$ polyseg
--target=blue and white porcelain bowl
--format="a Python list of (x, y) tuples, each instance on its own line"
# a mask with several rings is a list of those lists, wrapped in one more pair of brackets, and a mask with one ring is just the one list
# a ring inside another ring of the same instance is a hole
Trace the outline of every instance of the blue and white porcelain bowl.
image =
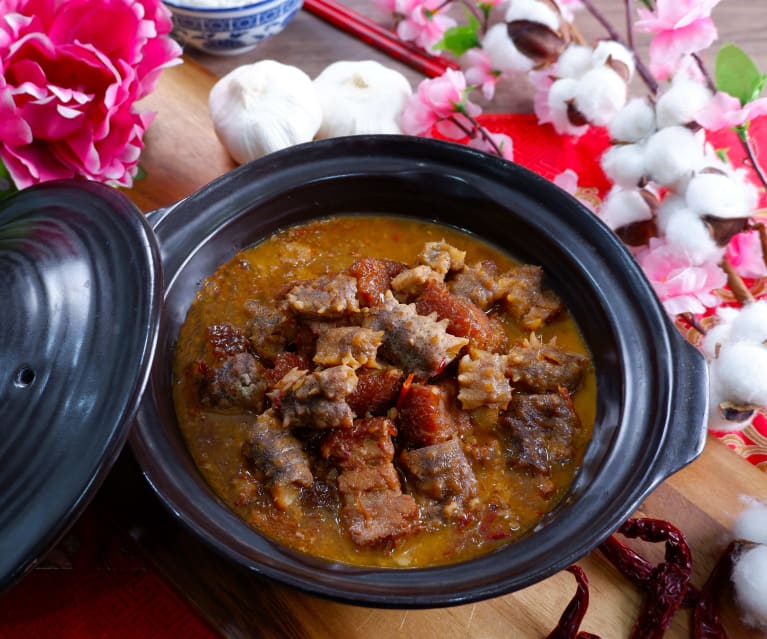
[(231, 55), (243, 53), (254, 48), (259, 42), (282, 31), (301, 7), (303, 0), (263, 0), (252, 2), (241, 0), (239, 4), (235, 5), (236, 0), (190, 0), (181, 3), (174, 0), (165, 0), (164, 4), (172, 11), (174, 28), (173, 34), (180, 42), (211, 54), (222, 55)]

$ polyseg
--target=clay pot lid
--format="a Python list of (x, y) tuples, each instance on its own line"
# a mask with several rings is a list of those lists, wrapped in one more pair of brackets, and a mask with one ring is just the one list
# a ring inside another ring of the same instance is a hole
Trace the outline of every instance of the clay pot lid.
[(0, 469), (0, 592), (6, 589), (28, 572), (73, 524), (97, 490), (126, 442), (134, 415), (147, 380), (156, 340), (162, 299), (161, 261), (155, 238), (142, 213), (116, 189), (90, 182), (58, 181), (23, 190), (0, 204)]

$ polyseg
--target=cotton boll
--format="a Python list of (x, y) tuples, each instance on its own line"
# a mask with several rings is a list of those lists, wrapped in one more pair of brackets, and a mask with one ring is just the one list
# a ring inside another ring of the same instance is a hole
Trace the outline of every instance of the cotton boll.
[(751, 500), (747, 509), (740, 513), (733, 525), (733, 534), (735, 538), (755, 543), (767, 545), (767, 503)]
[(745, 419), (726, 419), (725, 413), (721, 409), (721, 405), (725, 400), (721, 395), (721, 391), (714, 390), (717, 383), (716, 376), (712, 373), (710, 383), (708, 409), (708, 420), (707, 429), (722, 433), (736, 433), (741, 431), (754, 421), (756, 415), (756, 411), (752, 411)]
[(497, 23), (489, 29), (482, 40), (482, 48), (487, 54), (494, 69), (502, 72), (521, 73), (526, 73), (532, 70), (534, 66), (534, 61), (524, 55), (516, 48), (508, 34), (506, 23)]
[(556, 75), (560, 78), (571, 78), (575, 79), (579, 78), (592, 68), (592, 48), (579, 45), (569, 45), (560, 56), (556, 64)]
[(576, 80), (568, 78), (563, 78), (554, 82), (550, 88), (548, 96), (548, 103), (551, 114), (551, 121), (557, 132), (561, 134), (582, 135), (588, 129), (588, 125), (575, 125), (571, 122), (568, 114), (569, 108), (569, 103), (573, 101), (578, 84)]
[(710, 366), (709, 373), (709, 411), (707, 429), (719, 432), (737, 432), (742, 430), (751, 424), (757, 412), (753, 411), (744, 419), (726, 419), (725, 414), (721, 409), (722, 403), (727, 402), (727, 398), (723, 395), (723, 391), (716, 369)]
[(767, 346), (745, 342), (736, 342), (731, 344), (726, 344), (721, 347), (718, 358), (711, 363), (711, 368), (716, 371), (723, 398), (737, 405), (762, 405), (767, 404), (767, 377), (764, 373), (767, 368)]
[(759, 300), (744, 307), (732, 321), (730, 332), (730, 340), (750, 342), (757, 344), (767, 341), (767, 300)]
[(716, 314), (718, 322), (708, 330), (701, 343), (701, 348), (704, 354), (710, 359), (715, 358), (721, 345), (730, 341), (730, 337), (732, 330), (732, 325), (734, 321), (740, 314), (740, 309), (729, 307), (719, 307)]
[(557, 13), (544, 3), (537, 0), (513, 0), (506, 13), (505, 18), (506, 23), (518, 20), (524, 20), (541, 23), (555, 31), (559, 30), (560, 22), (559, 17)]
[(615, 230), (636, 222), (646, 221), (652, 218), (652, 210), (637, 189), (624, 189), (620, 187), (613, 187), (608, 194), (598, 211), (598, 215), (611, 229)]
[(665, 235), (668, 222), (675, 213), (681, 210), (688, 210), (686, 201), (683, 196), (673, 193), (669, 193), (662, 201), (656, 212), (656, 225), (660, 233)]
[(744, 550), (738, 558), (733, 568), (732, 577), (737, 603), (742, 613), (743, 619), (748, 625), (758, 628), (767, 629), (767, 577), (767, 545), (755, 545)]
[(588, 121), (597, 126), (607, 126), (626, 103), (627, 87), (623, 79), (615, 72), (607, 67), (598, 67), (589, 71), (579, 79), (575, 95), (575, 105)]
[(634, 54), (621, 44), (615, 41), (600, 41), (594, 50), (592, 56), (592, 66), (598, 67), (609, 64), (610, 60), (624, 64), (629, 77), (624, 80), (629, 81), (633, 75), (635, 70), (635, 63)]
[(409, 82), (402, 74), (375, 61), (341, 61), (330, 64), (313, 81), (322, 107), (323, 117), (317, 137), (322, 138), (363, 134), (401, 134), (398, 118), (412, 92)]
[(724, 248), (718, 247), (715, 241), (711, 238), (708, 228), (696, 214), (686, 208), (678, 211), (667, 220), (666, 224), (665, 235), (667, 243), (685, 254), (694, 266), (709, 262), (718, 262), (724, 252)]
[(637, 142), (649, 137), (656, 130), (655, 111), (646, 98), (632, 98), (615, 116), (609, 124), (608, 130), (612, 139), (621, 142)]
[(702, 147), (692, 131), (679, 125), (662, 129), (653, 134), (647, 142), (645, 159), (647, 168), (651, 179), (660, 185), (673, 187), (691, 176), (700, 162), (702, 155)]
[(700, 215), (709, 215), (722, 218), (737, 218), (748, 217), (752, 214), (756, 204), (749, 189), (741, 182), (728, 175), (717, 173), (702, 173), (694, 176), (688, 184), (685, 196), (689, 207)]
[(601, 165), (606, 175), (617, 185), (628, 188), (636, 187), (644, 176), (646, 172), (644, 157), (644, 146), (640, 144), (615, 145), (604, 153), (601, 159)]
[(674, 83), (657, 101), (656, 107), (657, 127), (662, 128), (678, 125), (685, 125), (694, 121), (697, 114), (712, 98), (712, 94), (704, 85), (697, 82), (686, 80), (681, 80)]

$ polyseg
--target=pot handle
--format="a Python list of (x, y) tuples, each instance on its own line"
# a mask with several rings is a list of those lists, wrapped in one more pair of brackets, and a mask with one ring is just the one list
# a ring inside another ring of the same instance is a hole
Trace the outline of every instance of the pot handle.
[(707, 363), (701, 352), (689, 342), (673, 327), (673, 333), (671, 337), (671, 347), (673, 367), (673, 394), (667, 428), (667, 435), (659, 461), (662, 469), (669, 476), (675, 473), (695, 460), (702, 452), (706, 443), (709, 407), (709, 380)]

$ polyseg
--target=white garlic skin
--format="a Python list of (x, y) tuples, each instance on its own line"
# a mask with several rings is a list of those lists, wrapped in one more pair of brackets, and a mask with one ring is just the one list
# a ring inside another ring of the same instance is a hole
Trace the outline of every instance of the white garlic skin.
[(220, 79), (211, 90), (209, 97), (209, 109), (216, 134), (235, 161), (241, 164), (256, 159), (274, 151), (312, 140), (317, 132), (322, 121), (322, 109), (313, 84), (308, 75), (296, 67), (271, 60), (262, 60), (255, 63), (238, 67)]
[(407, 100), (412, 94), (410, 83), (404, 75), (375, 61), (341, 61), (330, 64), (313, 80), (322, 111), (322, 121), (316, 137), (327, 138), (348, 135), (371, 134), (402, 134), (399, 118)]

